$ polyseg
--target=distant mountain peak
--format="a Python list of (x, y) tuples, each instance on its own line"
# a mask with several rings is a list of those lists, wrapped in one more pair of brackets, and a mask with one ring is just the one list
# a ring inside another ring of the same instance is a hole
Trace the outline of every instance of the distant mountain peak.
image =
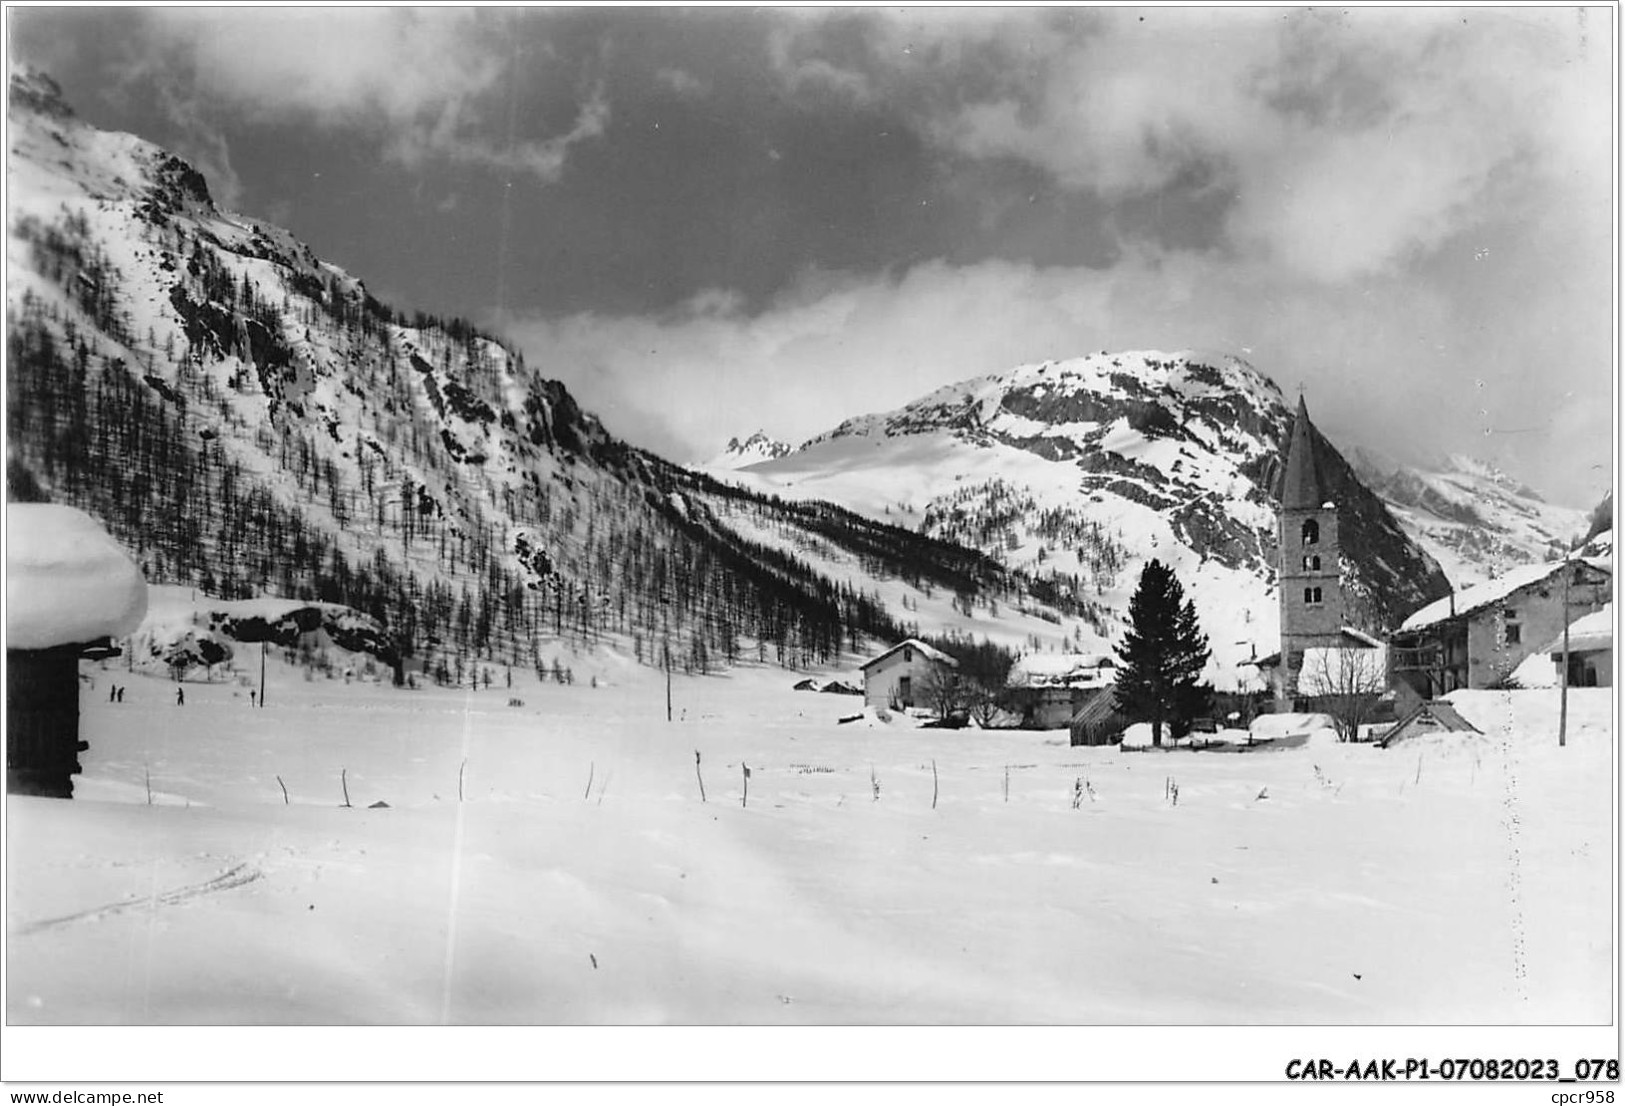
[(1411, 465), (1367, 450), (1355, 450), (1352, 458), (1361, 478), (1385, 500), (1406, 532), (1440, 562), (1456, 587), (1470, 586), (1521, 564), (1538, 563), (1586, 530), (1586, 512), (1556, 505), (1491, 462), (1458, 453)]
[(742, 440), (732, 436), (721, 453), (697, 467), (708, 469), (729, 471), (781, 458), (791, 453), (793, 447), (766, 434), (764, 430), (759, 429)]

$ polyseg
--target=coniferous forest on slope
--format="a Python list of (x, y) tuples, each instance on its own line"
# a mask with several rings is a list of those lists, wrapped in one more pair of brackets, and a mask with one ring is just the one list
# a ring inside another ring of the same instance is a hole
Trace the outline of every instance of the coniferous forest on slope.
[[(117, 292), (121, 278), (79, 218), (56, 225), (22, 224), (36, 266), (68, 294), (66, 304), (25, 293), (8, 333), (10, 497), (49, 498), (81, 506), (106, 523), (135, 553), (151, 581), (189, 584), (226, 599), (265, 593), (344, 604), (380, 620), (402, 657), (442, 651), (544, 666), (542, 638), (584, 643), (606, 633), (629, 637), (639, 660), (705, 671), (744, 655), (802, 666), (909, 632), (872, 597), (830, 580), (787, 552), (749, 540), (716, 521), (703, 505), (710, 498), (838, 546), (874, 573), (947, 589), (964, 599), (1022, 596), (1034, 585), (979, 554), (823, 504), (790, 503), (748, 492), (672, 465), (607, 436), (554, 381), (535, 381), (521, 411), (494, 412), (492, 340), (462, 321), (393, 315), (374, 299), (306, 278), (289, 282), (274, 306), (251, 280), (233, 278), (211, 243), (167, 219), (154, 227), (176, 279), (168, 298), (180, 315), (184, 341), (137, 335)], [(356, 429), (316, 418), (290, 393), (299, 373), (277, 312), (294, 312), (297, 326), (329, 328), (351, 347), (349, 391), (385, 397), (350, 466), (337, 462), (332, 447)], [(430, 385), (435, 416), (450, 405), (563, 459), (558, 477), (535, 476), (524, 492), (468, 478), (470, 450), (437, 420), (391, 392), (409, 371)], [(419, 352), (403, 357), (392, 336), (409, 326), (424, 346), (438, 342), (446, 383), (436, 388)], [(249, 426), (226, 392), (271, 396), (269, 419)], [(268, 465), (255, 467), (223, 447), (221, 423), (253, 443)], [(238, 367), (223, 379), (208, 367), (230, 357)], [(293, 495), (279, 494), (266, 469), (292, 484)], [(411, 473), (439, 474), (438, 485)]]

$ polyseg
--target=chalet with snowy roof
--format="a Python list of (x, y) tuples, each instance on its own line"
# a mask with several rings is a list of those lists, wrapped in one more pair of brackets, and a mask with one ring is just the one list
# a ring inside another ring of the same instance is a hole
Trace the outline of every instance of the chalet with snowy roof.
[(1584, 615), (1603, 609), (1611, 600), (1612, 574), (1606, 562), (1582, 559), (1517, 567), (1498, 578), (1437, 600), (1412, 614), (1389, 639), (1390, 677), (1394, 684), (1422, 699), (1438, 698), (1457, 688), (1491, 688), (1504, 682), (1523, 660), (1560, 638), (1564, 625)]
[(77, 755), (88, 747), (79, 737), (79, 660), (118, 655), (110, 642), (135, 630), (147, 610), (147, 585), (135, 564), (95, 520), (75, 508), (46, 504), (12, 504), (7, 507), (6, 601), (7, 701), (6, 738), (8, 793), (72, 798), (72, 776), (82, 770)]
[[(1583, 616), (1570, 625), (1567, 637), (1568, 669), (1566, 683), (1572, 687), (1611, 687), (1613, 670), (1614, 606), (1610, 603), (1592, 613)], [(1560, 633), (1543, 651), (1549, 653), (1561, 679), (1563, 675), (1565, 640)]]
[(1069, 727), (1075, 715), (1087, 702), (1114, 687), (1116, 670), (1114, 659), (1108, 654), (1051, 654), (1037, 653), (1021, 657), (1013, 664), (1006, 683), (1011, 709), (1021, 716), (1023, 725), (1031, 728), (1052, 729)]
[(897, 644), (862, 665), (866, 706), (881, 709), (896, 707), (906, 708), (927, 703), (926, 688), (937, 673), (958, 669), (958, 660), (923, 642), (912, 638)]

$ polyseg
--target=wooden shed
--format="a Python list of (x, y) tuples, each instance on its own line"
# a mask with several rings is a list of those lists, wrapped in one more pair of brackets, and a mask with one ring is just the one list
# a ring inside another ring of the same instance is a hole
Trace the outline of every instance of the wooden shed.
[(1384, 734), (1378, 743), (1380, 747), (1386, 748), (1395, 743), (1428, 734), (1451, 732), (1481, 734), (1482, 732), (1461, 716), (1454, 706), (1448, 702), (1440, 700), (1431, 700), (1421, 704)]
[(82, 771), (77, 755), (89, 747), (79, 736), (79, 661), (120, 655), (105, 639), (96, 643), (67, 645), (44, 649), (7, 649), (7, 713), (6, 720), (7, 792), (14, 794), (72, 798), (72, 776)]
[(14, 794), (72, 798), (72, 776), (81, 771), (78, 755), (88, 747), (79, 735), (80, 661), (118, 655), (110, 639), (131, 632), (146, 614), (146, 583), (132, 561), (97, 522), (77, 509), (47, 504), (12, 504), (7, 507), (6, 700), (7, 791)]
[(1069, 725), (1069, 745), (1074, 746), (1118, 744), (1129, 721), (1117, 709), (1114, 690), (1108, 688), (1098, 691), (1072, 715)]

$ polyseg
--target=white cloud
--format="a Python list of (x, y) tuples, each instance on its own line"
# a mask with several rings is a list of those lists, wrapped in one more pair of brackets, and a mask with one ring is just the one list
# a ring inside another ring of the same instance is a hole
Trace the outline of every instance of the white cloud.
[(1245, 85), (1250, 66), (1260, 52), (1259, 14), (1243, 12), (1215, 24), (1212, 16), (1171, 13), (1156, 17), (1156, 33), (1145, 30), (1130, 14), (1104, 15), (1083, 29), (1065, 29), (1027, 17), (1023, 23), (986, 25), (978, 29), (1002, 52), (1027, 62), (1010, 70), (1011, 86), (999, 96), (949, 108), (929, 120), (934, 137), (943, 144), (975, 157), (1008, 156), (1027, 160), (1050, 170), (1064, 184), (1117, 196), (1152, 191), (1168, 183), (1192, 162), (1210, 159), (1235, 139), (1237, 126), (1257, 125)]
[[(679, 459), (709, 457), (730, 437), (761, 426), (782, 439), (802, 441), (855, 414), (897, 407), (940, 385), (1042, 359), (1071, 357), (1099, 349), (1211, 349), (1244, 355), (1290, 393), (1302, 382), (1320, 423), (1337, 438), (1414, 458), (1453, 449), (1504, 462), (1539, 488), (1577, 500), (1589, 497), (1569, 472), (1578, 458), (1607, 457), (1611, 425), (1608, 314), (1605, 304), (1571, 312), (1568, 326), (1554, 330), (1541, 302), (1533, 312), (1514, 257), (1503, 274), (1486, 273), (1465, 249), (1451, 264), (1479, 275), (1469, 306), (1445, 283), (1374, 277), (1357, 293), (1306, 281), (1276, 266), (1218, 256), (1132, 250), (1111, 270), (1041, 267), (992, 261), (961, 267), (931, 261), (890, 278), (813, 274), (754, 316), (726, 293), (708, 292), (665, 318), (580, 314), (560, 319), (507, 320), (501, 327), (525, 349), (527, 361), (568, 384), (617, 433)], [(1504, 433), (1524, 426), (1563, 427), (1564, 443)], [(1475, 373), (1489, 382), (1469, 403), (1461, 393)], [(1565, 390), (1588, 400), (1561, 399)]]
[(868, 77), (861, 72), (807, 53), (805, 33), (810, 25), (796, 26), (792, 24), (776, 29), (768, 38), (769, 62), (779, 78), (792, 92), (803, 93), (810, 90), (837, 93), (858, 102), (873, 100), (875, 92)]
[(517, 138), (500, 95), (522, 61), (521, 13), (446, 8), (243, 8), (150, 8), (126, 74), (165, 83), (176, 70), (185, 74), (196, 96), (253, 119), (306, 121), (329, 127), (352, 127), (384, 135), (385, 154), (410, 165), (432, 157), (556, 179), (573, 144), (603, 134), (610, 108), (600, 86), (578, 107), (570, 130), (545, 139)]
[(466, 9), (332, 8), (156, 8), (148, 12), (148, 38), (156, 45), (179, 52), (192, 65), (199, 88), (232, 101), (244, 110), (274, 119), (297, 113), (328, 121), (353, 120), (378, 114), (397, 120), (409, 119), (491, 87), (500, 72), (497, 63), (480, 48), (484, 36), (476, 14)]
[(175, 81), (162, 79), (154, 83), (160, 107), (183, 136), (176, 146), (176, 152), (203, 174), (215, 203), (225, 210), (236, 211), (240, 207), (243, 191), (242, 181), (232, 164), (229, 146), (224, 137), (207, 122), (197, 96), (181, 89)]
[(672, 67), (662, 67), (655, 72), (655, 80), (681, 97), (698, 97), (710, 93), (710, 84), (688, 70)]
[(571, 146), (603, 134), (612, 113), (601, 86), (580, 106), (575, 122), (568, 132), (543, 140), (517, 139), (510, 137), (505, 140), (478, 134), (463, 122), (461, 102), (447, 103), (432, 126), (413, 126), (398, 131), (386, 149), (388, 156), (410, 167), (438, 157), (469, 164), (478, 164), (508, 172), (529, 173), (544, 181), (556, 180), (564, 169)]
[[(938, 18), (934, 9), (874, 16), (872, 71), (842, 77), (914, 112), (920, 129), (941, 147), (970, 158), (1015, 158), (1045, 169), (1061, 184), (1113, 200), (1153, 194), (1193, 174), (1233, 196), (1226, 228), (1231, 249), (1323, 282), (1353, 281), (1409, 264), (1461, 232), (1514, 208), (1528, 217), (1584, 188), (1594, 209), (1609, 181), (1610, 35), (1606, 14), (1553, 9), (1159, 9), (1029, 9)], [(791, 87), (814, 80), (819, 22), (789, 21), (774, 58)], [(980, 81), (945, 80), (959, 66)]]

